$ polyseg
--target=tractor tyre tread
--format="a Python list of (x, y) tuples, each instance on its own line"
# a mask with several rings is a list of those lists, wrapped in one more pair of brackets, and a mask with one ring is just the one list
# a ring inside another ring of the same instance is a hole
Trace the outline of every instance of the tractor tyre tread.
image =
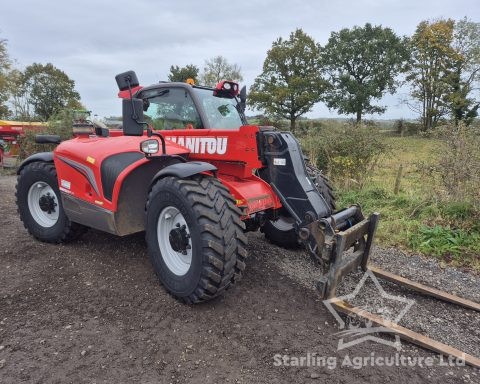
[[(64, 212), (57, 180), (57, 173), (53, 163), (37, 161), (26, 165), (21, 171), (17, 179), (15, 194), (17, 209), (20, 219), (30, 235), (42, 242), (58, 244), (72, 241), (78, 239), (89, 228), (74, 222), (70, 221)], [(28, 192), (30, 186), (28, 180), (32, 174), (40, 174), (46, 179), (42, 181), (46, 181), (54, 190), (59, 200), (59, 206), (61, 210), (59, 220), (53, 227), (57, 226), (53, 232), (49, 233), (44, 233), (44, 231), (40, 230), (38, 225), (30, 214), (27, 200)]]
[[(202, 252), (202, 259), (200, 276), (193, 291), (181, 296), (167, 285), (163, 284), (168, 291), (174, 296), (189, 304), (194, 304), (210, 300), (217, 296), (241, 279), (245, 266), (247, 239), (244, 233), (245, 226), (241, 218), (242, 214), (229, 191), (219, 180), (214, 177), (203, 175), (196, 175), (188, 179), (181, 179), (169, 176), (161, 179), (154, 184), (149, 194), (146, 207), (147, 215), (152, 202), (159, 196), (167, 191), (177, 189), (177, 193), (189, 203), (187, 208), (192, 215), (199, 228)], [(162, 256), (152, 242), (158, 242), (157, 238), (153, 239), (149, 230), (150, 223), (147, 218), (147, 242), (149, 249), (149, 253), (157, 275), (162, 283), (162, 272), (158, 267), (156, 257)]]

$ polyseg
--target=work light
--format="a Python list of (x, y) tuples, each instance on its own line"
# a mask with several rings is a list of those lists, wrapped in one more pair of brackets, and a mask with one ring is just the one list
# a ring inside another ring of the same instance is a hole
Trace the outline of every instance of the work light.
[(146, 154), (148, 155), (157, 153), (159, 150), (159, 142), (155, 139), (151, 139), (143, 141), (140, 144), (140, 150)]

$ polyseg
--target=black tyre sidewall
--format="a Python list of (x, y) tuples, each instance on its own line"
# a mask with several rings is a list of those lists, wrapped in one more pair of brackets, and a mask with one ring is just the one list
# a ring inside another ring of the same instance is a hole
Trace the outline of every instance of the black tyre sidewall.
[[(193, 293), (198, 285), (201, 277), (203, 260), (202, 243), (201, 237), (196, 216), (191, 204), (186, 197), (178, 193), (178, 189), (172, 188), (172, 184), (167, 184), (162, 182), (162, 187), (149, 204), (147, 214), (146, 239), (149, 250), (149, 254), (158, 277), (164, 286), (176, 296), (181, 297), (185, 297)], [(157, 227), (159, 216), (163, 209), (168, 206), (172, 206), (178, 209), (185, 219), (191, 236), (192, 254), (192, 261), (189, 269), (186, 274), (180, 276), (173, 273), (168, 267), (162, 257), (159, 246), (157, 234)]]
[[(47, 164), (28, 164), (22, 171), (18, 180), (17, 193), (17, 202), (20, 215), (23, 222), (32, 235), (41, 240), (49, 242), (59, 241), (64, 233), (65, 227), (69, 225), (69, 221), (63, 209), (59, 187), (55, 171), (50, 171)], [(57, 222), (51, 227), (44, 227), (37, 223), (30, 212), (28, 204), (28, 191), (33, 184), (40, 181), (47, 183), (54, 191), (56, 195), (58, 204), (56, 208), (59, 210), (59, 216)]]
[(262, 228), (262, 230), (268, 240), (275, 244), (285, 248), (296, 248), (300, 246), (297, 235), (294, 229), (286, 230), (282, 230), (277, 228), (271, 220), (267, 220)]

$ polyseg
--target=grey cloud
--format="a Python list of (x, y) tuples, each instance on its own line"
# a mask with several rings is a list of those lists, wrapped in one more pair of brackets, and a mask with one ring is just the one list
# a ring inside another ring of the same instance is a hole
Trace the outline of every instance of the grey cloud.
[[(73, 2), (56, 0), (43, 1), (23, 0), (11, 1), (2, 0), (1, 37), (9, 39), (9, 53), (23, 66), (36, 62), (52, 62), (73, 78), (85, 104), (96, 113), (102, 116), (120, 113), (120, 104), (116, 98), (115, 73), (134, 68), (143, 84), (147, 84), (166, 79), (170, 65), (192, 63), (202, 67), (205, 59), (221, 54), (242, 67), (246, 84), (251, 85), (255, 77), (260, 71), (266, 52), (277, 37), (286, 36), (297, 27), (301, 27), (323, 45), (327, 41), (331, 31), (368, 22), (392, 27), (398, 34), (412, 34), (419, 21), (430, 18), (445, 17), (461, 18), (466, 15), (478, 21), (480, 14), (480, 6), (476, 0), (442, 1), (394, 0), (314, 1), (282, 0), (226, 2), (220, 0), (206, 1), (157, 1), (151, 0), (121, 1), (105, 0)], [(410, 115), (410, 111), (398, 104), (398, 94), (381, 100), (390, 107), (384, 117), (391, 118)], [(320, 103), (310, 116), (335, 116)]]

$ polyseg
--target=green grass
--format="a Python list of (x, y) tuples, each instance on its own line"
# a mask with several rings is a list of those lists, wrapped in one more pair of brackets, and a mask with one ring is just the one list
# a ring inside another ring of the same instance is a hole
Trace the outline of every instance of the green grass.
[[(382, 159), (362, 189), (337, 190), (338, 207), (359, 203), (366, 213), (377, 211), (382, 214), (376, 240), (381, 244), (390, 245), (436, 257), (445, 262), (458, 266), (469, 268), (480, 271), (480, 213), (471, 203), (440, 200), (434, 191), (437, 186), (434, 181), (421, 175), (416, 166), (417, 162), (432, 163), (441, 149), (441, 143), (435, 140), (416, 137), (385, 137), (386, 141), (392, 149), (390, 155)], [(400, 190), (397, 195), (393, 194), (396, 176), (401, 163), (403, 167), (403, 175), (401, 179)]]

